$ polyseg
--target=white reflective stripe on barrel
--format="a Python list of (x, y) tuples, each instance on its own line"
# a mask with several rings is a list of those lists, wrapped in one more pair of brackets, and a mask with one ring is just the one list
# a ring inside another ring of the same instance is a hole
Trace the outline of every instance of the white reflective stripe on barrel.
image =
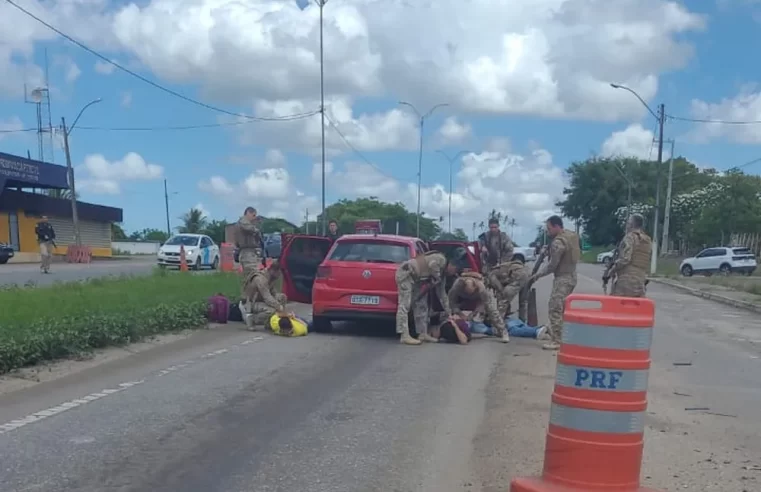
[(556, 374), (556, 384), (560, 386), (578, 389), (588, 389), (601, 391), (630, 392), (647, 391), (649, 370), (628, 370), (568, 365), (558, 362)]
[(550, 424), (569, 429), (586, 432), (617, 433), (623, 434), (644, 432), (645, 412), (620, 412), (574, 408), (552, 403), (550, 419)]
[(651, 347), (652, 339), (652, 328), (627, 328), (612, 326), (593, 325), (564, 322), (562, 333), (562, 343), (604, 349), (637, 350), (647, 350)]

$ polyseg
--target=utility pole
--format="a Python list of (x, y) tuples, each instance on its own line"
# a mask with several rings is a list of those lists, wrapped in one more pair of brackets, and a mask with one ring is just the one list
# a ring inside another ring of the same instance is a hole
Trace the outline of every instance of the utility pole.
[(325, 113), (324, 80), (324, 18), (323, 14), (324, 8), (328, 0), (315, 0), (319, 8), (320, 63), (320, 92), (321, 134), (321, 194), (322, 234), (325, 235), (327, 231), (326, 196), (326, 153), (325, 130)]
[(657, 164), (656, 195), (656, 201), (654, 214), (653, 237), (653, 245), (651, 259), (650, 272), (652, 276), (657, 272), (658, 247), (658, 231), (659, 219), (660, 197), (661, 180), (662, 174), (661, 170), (662, 166), (663, 150), (664, 141), (663, 137), (665, 118), (665, 108), (664, 104), (659, 104), (658, 118), (659, 136), (658, 141)]
[(70, 196), (75, 245), (80, 246), (81, 242), (76, 194), (74, 174), (71, 158), (69, 144), (69, 136), (70, 132), (66, 125), (65, 119), (63, 116), (61, 119), (64, 142), (64, 147), (70, 191)]
[(663, 230), (661, 246), (661, 256), (665, 256), (668, 251), (669, 236), (670, 218), (672, 195), (673, 172), (674, 158), (674, 150), (675, 144), (674, 139), (670, 140), (671, 148), (671, 152), (669, 162), (669, 169), (668, 174), (666, 198)]
[(418, 165), (418, 181), (417, 200), (416, 223), (416, 237), (420, 236), (421, 199), (422, 175), (422, 168), (424, 133), (424, 124), (426, 119), (438, 108), (449, 105), (445, 103), (438, 104), (432, 107), (427, 113), (423, 114), (420, 113), (415, 106), (408, 102), (400, 101), (399, 104), (410, 107), (416, 114), (419, 118), (419, 126), (420, 130)]
[(165, 203), (166, 220), (166, 224), (168, 237), (171, 237), (170, 214), (169, 205), (169, 197), (167, 184), (167, 180), (165, 178), (164, 181)]
[(308, 207), (305, 212), (305, 234), (308, 235), (309, 235), (309, 214)]

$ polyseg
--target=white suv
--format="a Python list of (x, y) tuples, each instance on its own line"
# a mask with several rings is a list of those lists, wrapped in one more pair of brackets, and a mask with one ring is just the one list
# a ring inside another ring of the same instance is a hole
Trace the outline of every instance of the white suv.
[(734, 272), (750, 275), (755, 271), (757, 264), (755, 255), (749, 248), (743, 247), (716, 247), (704, 249), (694, 257), (684, 259), (680, 266), (680, 272), (685, 276), (691, 276), (695, 273), (711, 274), (718, 272), (724, 274), (728, 274)]

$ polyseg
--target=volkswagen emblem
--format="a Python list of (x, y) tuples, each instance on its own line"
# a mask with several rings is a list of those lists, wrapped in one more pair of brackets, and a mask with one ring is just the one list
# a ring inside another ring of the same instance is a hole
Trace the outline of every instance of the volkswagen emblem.
[(371, 277), (372, 274), (371, 271), (367, 270), (364, 270), (362, 273), (363, 278), (367, 279)]

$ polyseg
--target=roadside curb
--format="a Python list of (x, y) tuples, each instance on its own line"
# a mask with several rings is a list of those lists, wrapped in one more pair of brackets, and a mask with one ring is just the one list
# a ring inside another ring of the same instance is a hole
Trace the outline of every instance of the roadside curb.
[(676, 282), (660, 278), (650, 277), (648, 278), (651, 282), (668, 286), (677, 290), (680, 290), (694, 296), (703, 298), (734, 307), (758, 313), (761, 313), (761, 306), (745, 301), (734, 299), (717, 294), (706, 292), (699, 289), (691, 288)]

